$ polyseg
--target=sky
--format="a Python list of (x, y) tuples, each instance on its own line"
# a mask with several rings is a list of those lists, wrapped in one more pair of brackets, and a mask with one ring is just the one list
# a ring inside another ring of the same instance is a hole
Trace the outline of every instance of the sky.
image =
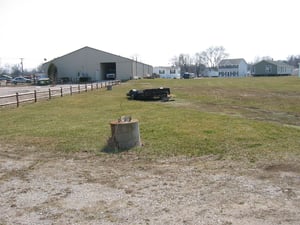
[(270, 56), (275, 60), (283, 60), (292, 55), (300, 55), (300, 31), (299, 26), (300, 0), (175, 0), (0, 0), (0, 68), (8, 63), (13, 64), (19, 64), (22, 57), (25, 70), (34, 68), (42, 63), (61, 56), (86, 46), (130, 58), (136, 57), (139, 61), (155, 66), (166, 66), (171, 65), (171, 59), (180, 54), (188, 54), (192, 56), (196, 53), (201, 52), (212, 46), (223, 46), (231, 58), (243, 58), (248, 62), (252, 62), (258, 57)]

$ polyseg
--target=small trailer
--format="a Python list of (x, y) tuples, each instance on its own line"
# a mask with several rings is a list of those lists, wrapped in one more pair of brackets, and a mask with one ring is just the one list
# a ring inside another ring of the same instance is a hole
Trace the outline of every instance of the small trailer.
[(168, 101), (170, 97), (170, 90), (169, 88), (165, 88), (162, 87), (158, 88), (148, 89), (140, 90), (132, 89), (125, 95), (127, 95), (129, 99), (136, 100), (157, 100)]

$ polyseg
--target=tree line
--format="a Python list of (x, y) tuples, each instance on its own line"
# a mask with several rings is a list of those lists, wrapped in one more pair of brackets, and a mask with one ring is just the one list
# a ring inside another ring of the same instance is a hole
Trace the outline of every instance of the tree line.
[(0, 75), (10, 75), (14, 77), (23, 75), (21, 76), (31, 75), (33, 74), (42, 72), (42, 64), (35, 68), (28, 70), (30, 69), (25, 69), (23, 70), (20, 64), (14, 64), (12, 65), (8, 64), (3, 65), (5, 66), (0, 66)]
[(182, 73), (186, 72), (195, 73), (196, 75), (200, 75), (206, 68), (216, 69), (218, 65), (221, 60), (227, 58), (229, 55), (223, 46), (212, 46), (207, 49), (201, 52), (195, 53), (192, 57), (188, 54), (181, 54), (172, 58), (171, 62), (173, 66), (180, 67)]

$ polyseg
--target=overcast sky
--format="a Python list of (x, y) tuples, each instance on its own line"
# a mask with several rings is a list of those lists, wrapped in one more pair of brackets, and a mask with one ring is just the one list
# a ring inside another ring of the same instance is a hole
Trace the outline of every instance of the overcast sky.
[(137, 56), (138, 60), (154, 66), (169, 66), (171, 59), (181, 53), (193, 55), (206, 49), (211, 46), (223, 46), (231, 58), (244, 58), (248, 62), (253, 61), (255, 57), (271, 56), (274, 60), (285, 59), (290, 55), (300, 55), (300, 0), (172, 0), (0, 0), (0, 67), (8, 63), (20, 63), (20, 58), (24, 58), (24, 68), (30, 68), (35, 67), (42, 63), (44, 58), (50, 60), (86, 46), (130, 58)]

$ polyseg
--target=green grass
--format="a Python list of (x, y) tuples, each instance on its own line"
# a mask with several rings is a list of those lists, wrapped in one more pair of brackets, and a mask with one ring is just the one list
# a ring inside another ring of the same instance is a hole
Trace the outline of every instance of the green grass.
[[(143, 147), (130, 150), (148, 156), (155, 157), (181, 155), (192, 156), (199, 156), (211, 154), (217, 155), (221, 158), (246, 159), (254, 161), (261, 157), (283, 157), (287, 155), (300, 156), (300, 79), (296, 77), (278, 77), (272, 78), (216, 79), (181, 80), (165, 80), (161, 79), (149, 80), (135, 80), (113, 87), (112, 91), (101, 90), (40, 102), (36, 104), (25, 104), (18, 108), (0, 108), (0, 144), (15, 144), (19, 146), (33, 146), (45, 151), (71, 152), (78, 151), (100, 152), (104, 149), (111, 134), (109, 122), (118, 118), (123, 115), (129, 115), (139, 120), (140, 131)], [(170, 87), (175, 100), (170, 102), (132, 101), (127, 100), (125, 94), (132, 88), (142, 89), (161, 86)]]

